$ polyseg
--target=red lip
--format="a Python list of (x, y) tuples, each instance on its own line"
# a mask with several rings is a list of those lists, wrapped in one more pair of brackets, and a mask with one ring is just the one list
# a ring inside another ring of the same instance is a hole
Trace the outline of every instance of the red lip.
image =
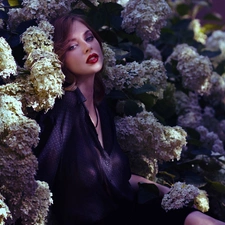
[(93, 64), (97, 62), (99, 57), (98, 54), (94, 53), (90, 55), (89, 55), (86, 61), (86, 63), (91, 64)]

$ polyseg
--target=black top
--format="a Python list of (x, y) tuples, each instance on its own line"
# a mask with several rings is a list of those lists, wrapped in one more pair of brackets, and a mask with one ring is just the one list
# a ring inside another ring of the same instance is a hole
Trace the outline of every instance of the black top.
[(57, 99), (53, 109), (49, 110), (46, 114), (41, 113), (37, 120), (41, 128), (40, 141), (38, 147), (34, 150), (39, 162), (39, 168), (36, 179), (48, 182), (51, 190), (53, 192), (54, 210), (60, 225), (64, 225), (90, 223), (100, 220), (115, 210), (121, 207), (127, 207), (133, 202), (134, 194), (129, 183), (131, 174), (128, 160), (126, 156), (119, 146), (116, 137), (116, 133), (114, 123), (111, 115), (104, 100), (98, 107), (99, 114), (101, 121), (104, 150), (98, 139), (96, 130), (89, 116), (88, 111), (84, 104), (85, 98), (78, 88), (72, 92), (66, 91), (61, 100)]

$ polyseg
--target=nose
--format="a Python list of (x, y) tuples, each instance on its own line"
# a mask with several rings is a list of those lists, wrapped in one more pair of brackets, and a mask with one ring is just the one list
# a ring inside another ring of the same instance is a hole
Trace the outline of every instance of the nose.
[(87, 42), (84, 42), (83, 45), (83, 52), (86, 53), (90, 52), (92, 48), (91, 44)]

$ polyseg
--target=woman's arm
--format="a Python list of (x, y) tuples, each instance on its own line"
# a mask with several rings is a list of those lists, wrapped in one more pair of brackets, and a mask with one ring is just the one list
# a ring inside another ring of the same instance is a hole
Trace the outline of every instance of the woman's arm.
[(134, 190), (137, 191), (139, 187), (138, 184), (139, 183), (145, 183), (154, 184), (158, 187), (160, 196), (162, 196), (167, 193), (169, 192), (170, 188), (167, 187), (157, 183), (149, 180), (143, 177), (136, 175), (132, 174), (130, 179), (129, 181)]

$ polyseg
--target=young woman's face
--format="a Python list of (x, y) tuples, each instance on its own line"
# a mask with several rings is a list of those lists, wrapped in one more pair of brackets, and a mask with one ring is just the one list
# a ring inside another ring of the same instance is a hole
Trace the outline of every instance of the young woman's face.
[(103, 55), (102, 50), (99, 43), (92, 33), (85, 25), (78, 21), (75, 21), (72, 26), (70, 32), (68, 45), (66, 53), (64, 62), (64, 66), (78, 78), (79, 78), (79, 76), (83, 77), (86, 75), (93, 75), (101, 70), (103, 65)]

